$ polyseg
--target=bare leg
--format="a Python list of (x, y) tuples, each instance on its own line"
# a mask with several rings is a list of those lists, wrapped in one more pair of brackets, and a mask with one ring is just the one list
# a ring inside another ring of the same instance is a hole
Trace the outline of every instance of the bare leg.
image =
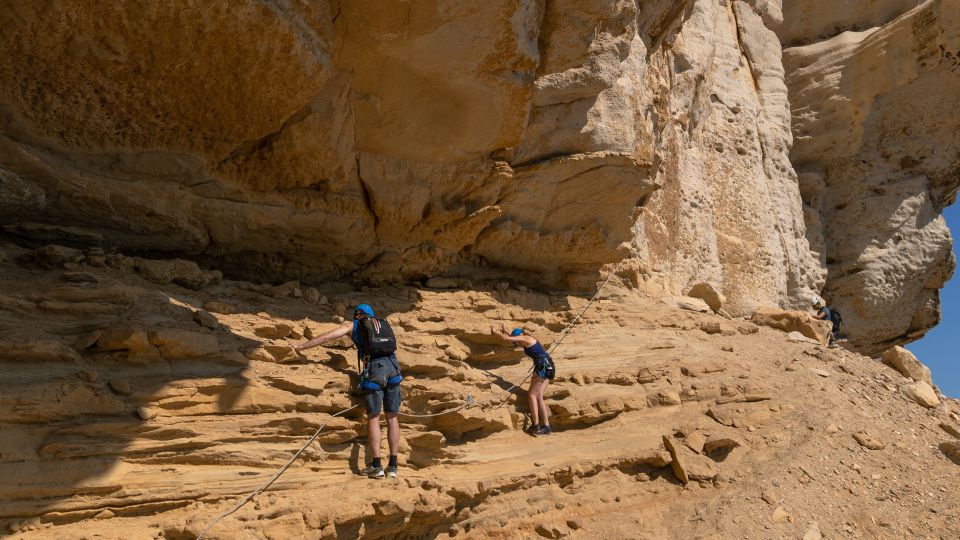
[(549, 411), (544, 401), (544, 393), (550, 381), (543, 379), (537, 393), (537, 403), (540, 409), (541, 425), (549, 427)]
[(379, 413), (375, 415), (368, 415), (368, 440), (371, 451), (371, 458), (376, 459), (381, 457), (381, 434), (379, 420), (380, 416)]
[(398, 454), (399, 446), (399, 441), (400, 431), (397, 413), (386, 413), (387, 429), (388, 442), (390, 451), (390, 455), (394, 456)]
[(540, 379), (537, 375), (533, 375), (528, 391), (528, 399), (531, 421), (535, 425), (539, 425), (539, 415), (537, 397), (540, 383)]

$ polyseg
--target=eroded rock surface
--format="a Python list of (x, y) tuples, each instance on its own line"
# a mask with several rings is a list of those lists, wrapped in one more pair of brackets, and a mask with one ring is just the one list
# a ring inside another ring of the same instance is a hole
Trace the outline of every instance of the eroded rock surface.
[[(881, 22), (902, 7), (903, 14), (880, 27), (859, 27), (815, 43), (783, 50), (793, 116), (794, 146), (790, 157), (798, 172), (811, 246), (830, 270), (823, 295), (844, 314), (844, 329), (853, 345), (875, 355), (892, 345), (919, 338), (940, 320), (938, 291), (953, 272), (952, 239), (940, 212), (954, 201), (960, 181), (960, 138), (954, 120), (956, 99), (960, 92), (960, 5), (954, 0), (934, 0), (906, 12), (912, 2), (857, 2), (850, 19)], [(790, 20), (798, 6), (812, 3), (799, 1), (785, 10), (785, 19)]]
[(735, 316), (762, 304), (798, 307), (805, 294), (821, 287), (821, 269), (807, 247), (795, 176), (789, 161), (790, 119), (775, 27), (778, 7), (769, 2), (600, 2), (569, 0), (543, 3), (500, 1), (470, 7), (439, 1), (408, 4), (367, 0), (358, 2), (246, 3), (231, 7), (182, 6), (175, 14), (136, 0), (88, 7), (75, 4), (19, 4), (4, 13), (0, 51), (11, 60), (0, 69), (0, 157), (2, 226), (20, 237), (174, 253), (215, 264), (235, 276), (282, 278), (341, 277), (392, 283), (437, 275), (507, 275), (540, 286), (590, 288), (601, 265), (632, 259), (623, 269), (637, 285), (678, 294), (703, 281), (717, 284)]
[[(839, 536), (853, 526), (865, 536), (957, 535), (955, 437), (941, 425), (955, 426), (960, 404), (948, 398), (920, 402), (891, 382), (900, 376), (869, 358), (816, 344), (789, 341), (785, 332), (707, 312), (689, 312), (611, 284), (554, 353), (559, 370), (546, 395), (555, 434), (537, 439), (527, 435), (526, 395), (508, 386), (524, 378), (529, 364), (521, 352), (499, 344), (488, 332), (491, 325), (520, 323), (549, 347), (586, 303), (586, 297), (529, 292), (498, 281), (478, 282), (472, 289), (366, 288), (327, 282), (311, 300), (292, 284), (279, 287), (227, 280), (197, 288), (151, 282), (114, 252), (111, 266), (97, 266), (99, 254), (90, 249), (52, 269), (11, 247), (1, 263), (0, 297), (17, 310), (0, 309), (0, 326), (5, 338), (0, 358), (0, 527), (15, 538), (192, 538), (240, 498), (264, 483), (323, 423), (327, 426), (278, 482), (211, 530), (208, 538), (328, 538), (596, 536), (611, 537), (801, 537), (814, 519), (825, 535)], [(293, 356), (288, 344), (332, 328), (359, 301), (369, 302), (390, 320), (399, 338), (404, 375), (399, 481), (373, 481), (357, 474), (367, 460), (365, 418), (359, 410), (332, 416), (356, 404), (355, 352), (345, 339)], [(206, 326), (194, 316), (202, 305), (218, 323)], [(78, 271), (96, 279), (79, 284), (64, 279)], [(43, 306), (48, 294), (59, 301), (56, 311)]]

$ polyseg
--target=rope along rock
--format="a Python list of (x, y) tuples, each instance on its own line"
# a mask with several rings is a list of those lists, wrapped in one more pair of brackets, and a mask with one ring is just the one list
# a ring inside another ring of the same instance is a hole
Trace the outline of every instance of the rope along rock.
[[(238, 510), (248, 502), (271, 486), (318, 437), (328, 423), (324, 421), (306, 443), (265, 483), (244, 497), (228, 510), (219, 515), (198, 535), (197, 540), (201, 540), (212, 527), (220, 521)], [(619, 266), (619, 264), (609, 271), (606, 278), (597, 291), (575, 318), (565, 327), (559, 339), (551, 345), (548, 354), (556, 350), (589, 308), (598, 298), (603, 289), (609, 282), (615, 271)], [(458, 407), (432, 414), (397, 413), (401, 416), (413, 418), (421, 418), (436, 417), (460, 411), (476, 404), (472, 396), (468, 395), (464, 403)], [(527, 380), (533, 372), (532, 367), (523, 379), (505, 390), (502, 394), (508, 394)], [(355, 405), (331, 415), (334, 417), (338, 417), (360, 406)], [(502, 399), (498, 405), (484, 410), (488, 412), (498, 409), (507, 403), (507, 399)]]

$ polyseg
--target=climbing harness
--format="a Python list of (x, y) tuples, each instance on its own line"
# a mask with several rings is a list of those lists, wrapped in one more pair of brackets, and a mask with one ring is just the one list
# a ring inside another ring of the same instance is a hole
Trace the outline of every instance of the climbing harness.
[[(204, 536), (216, 523), (235, 512), (257, 495), (264, 491), (277, 480), (316, 439), (327, 424), (325, 421), (301, 448), (265, 483), (241, 499), (231, 508), (218, 516), (197, 536), (197, 540), (201, 540)], [(581, 319), (584, 314), (597, 299), (604, 288), (608, 284), (616, 269), (621, 265), (617, 264), (609, 271), (606, 278), (597, 291), (573, 320), (566, 326), (559, 339), (553, 343), (547, 352), (548, 355), (557, 349), (573, 328)], [(431, 414), (424, 414), (398, 413), (398, 415), (410, 418), (425, 418), (436, 417), (452, 413), (478, 405), (471, 395), (467, 395), (464, 403), (458, 407)], [(525, 377), (519, 382), (514, 384), (504, 391), (503, 394), (509, 394), (514, 389), (523, 384), (534, 372), (535, 366), (529, 369)], [(507, 399), (501, 399), (500, 403), (489, 408), (480, 407), (486, 412), (495, 411), (507, 403)], [(340, 416), (360, 406), (355, 405), (331, 415), (331, 418)], [(294, 349), (295, 354), (302, 356), (300, 352)], [(376, 389), (383, 388), (379, 385)]]

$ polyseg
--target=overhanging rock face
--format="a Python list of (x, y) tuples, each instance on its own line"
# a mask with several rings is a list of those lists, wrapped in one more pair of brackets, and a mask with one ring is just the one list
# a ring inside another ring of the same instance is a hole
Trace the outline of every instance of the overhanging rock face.
[[(570, 278), (627, 256), (636, 208), (654, 188), (649, 156), (608, 134), (593, 136), (584, 126), (604, 85), (576, 89), (586, 101), (566, 118), (531, 118), (543, 56), (544, 9), (539, 3), (495, 2), (469, 7), (446, 2), (365, 2), (296, 4), (248, 2), (233, 6), (184, 6), (172, 12), (143, 1), (98, 6), (20, 4), (4, 15), (3, 53), (12, 60), (0, 68), (2, 194), (3, 226), (15, 235), (174, 253), (217, 261), (239, 273), (264, 277), (336, 277), (352, 274), (377, 280), (395, 280), (480, 267), (542, 274), (537, 282), (566, 285)], [(618, 80), (621, 58), (607, 58), (617, 47), (594, 54), (588, 42), (573, 41), (549, 47), (551, 56), (588, 64), (598, 54), (606, 59), (597, 74), (608, 86)], [(622, 21), (593, 39), (621, 42), (635, 30)], [(584, 17), (634, 17), (636, 12), (608, 6)], [(550, 143), (537, 130), (553, 132)]]
[[(501, 0), (472, 5), (446, 1), (250, 2), (179, 7), (172, 11), (148, 2), (15, 4), (1, 14), (0, 52), (9, 60), (0, 67), (0, 226), (17, 237), (193, 258), (246, 278), (315, 280), (348, 277), (376, 283), (415, 280), (436, 275), (513, 279), (541, 287), (590, 288), (602, 266), (621, 262), (620, 273), (645, 290), (684, 294), (695, 283), (709, 283), (727, 298), (726, 310), (738, 316), (764, 305), (803, 308), (832, 271), (826, 294), (857, 314), (848, 326), (862, 344), (919, 335), (935, 321), (936, 290), (949, 271), (946, 231), (935, 216), (953, 195), (951, 146), (932, 148), (944, 123), (911, 132), (914, 148), (890, 151), (895, 119), (940, 110), (956, 93), (947, 55), (956, 33), (955, 2), (928, 2), (916, 14), (889, 22), (907, 8), (894, 0), (818, 20), (809, 15), (823, 8), (812, 0), (782, 7), (776, 1), (528, 2)], [(845, 223), (875, 192), (835, 178), (886, 178), (878, 168), (913, 171), (883, 190), (890, 216), (902, 202), (919, 221), (881, 218), (867, 228), (926, 238), (919, 269), (890, 267), (881, 285), (858, 278), (838, 286), (874, 249), (849, 237), (867, 225)], [(889, 307), (890, 290), (867, 310), (844, 299), (891, 284), (917, 299), (918, 308), (870, 335), (855, 319)], [(854, 80), (893, 68), (873, 93)], [(932, 87), (949, 90), (922, 104), (909, 97)], [(871, 35), (846, 33), (818, 42), (843, 29), (862, 29), (887, 24)], [(780, 40), (801, 46), (788, 49), (782, 63)], [(814, 84), (813, 72), (835, 74)]]
[(808, 45), (783, 50), (793, 112), (795, 143), (791, 156), (799, 174), (811, 245), (830, 269), (823, 295), (844, 314), (845, 326), (853, 344), (866, 352), (879, 353), (894, 344), (915, 340), (940, 321), (939, 291), (953, 271), (952, 239), (940, 212), (954, 201), (960, 181), (960, 139), (956, 119), (956, 104), (960, 91), (960, 1), (930, 1), (908, 12), (916, 3), (888, 14), (889, 19), (878, 20), (878, 12), (865, 6), (857, 31), (848, 31)]

